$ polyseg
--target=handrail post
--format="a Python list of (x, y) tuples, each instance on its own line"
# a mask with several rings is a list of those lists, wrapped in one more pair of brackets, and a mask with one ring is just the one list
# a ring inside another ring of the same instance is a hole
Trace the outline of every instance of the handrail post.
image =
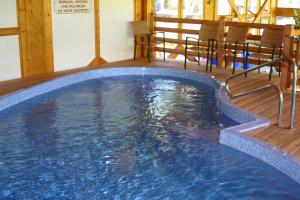
[(295, 61), (298, 66), (300, 63), (300, 38), (297, 42), (296, 47), (296, 54)]
[(297, 90), (298, 73), (298, 65), (295, 63), (293, 63), (293, 75), (292, 90), (292, 94), (291, 107), (290, 124), (290, 128), (293, 129), (294, 129), (294, 120), (295, 116), (296, 102), (296, 97), (297, 93), (296, 88)]
[[(281, 90), (285, 90), (291, 86), (291, 69), (288, 63), (284, 62), (281, 68), (281, 71), (282, 69), (280, 80), (280, 86)], [(286, 25), (284, 29), (283, 36), (283, 51), (282, 49), (283, 56), (285, 56), (290, 57), (292, 52), (291, 51), (290, 45), (291, 45), (292, 30), (292, 26), (290, 25)]]
[(283, 95), (281, 89), (272, 83), (259, 88), (248, 91), (233, 95), (230, 91), (229, 86), (229, 81), (237, 77), (245, 74), (249, 72), (254, 71), (263, 67), (268, 66), (272, 64), (277, 64), (275, 63), (286, 61), (283, 63), (290, 65), (292, 64), (293, 77), (292, 84), (292, 89), (291, 108), (290, 119), (290, 123), (289, 125), (290, 129), (294, 129), (294, 123), (296, 104), (297, 86), (298, 74), (298, 67), (297, 65), (291, 57), (283, 56), (279, 58), (267, 63), (265, 63), (256, 67), (250, 69), (244, 70), (244, 71), (234, 75), (229, 76), (225, 81), (225, 87), (226, 91), (230, 98), (237, 98), (262, 90), (272, 87), (276, 90), (278, 94), (279, 106), (278, 117), (278, 121), (279, 127), (282, 127), (282, 122), (283, 102)]

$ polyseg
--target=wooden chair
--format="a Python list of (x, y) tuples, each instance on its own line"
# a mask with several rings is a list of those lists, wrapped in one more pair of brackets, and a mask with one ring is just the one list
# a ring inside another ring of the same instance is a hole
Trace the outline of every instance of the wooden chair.
[[(261, 64), (262, 59), (266, 62), (271, 61), (282, 56), (283, 40), (283, 35), (284, 37), (283, 30), (264, 29), (261, 39), (259, 44), (253, 43), (248, 43), (250, 44), (258, 46), (258, 52), (251, 53), (251, 57), (256, 58), (258, 59), (258, 63)], [(273, 65), (270, 65), (269, 81), (270, 79), (271, 81), (273, 70)], [(271, 49), (271, 53), (262, 53), (263, 48), (267, 49)], [(279, 63), (279, 74), (280, 76), (281, 68), (281, 63)], [(276, 50), (279, 50), (279, 55), (276, 55)], [(248, 48), (247, 51), (248, 53)]]
[[(147, 45), (147, 58), (149, 63), (150, 61), (150, 57), (151, 45), (159, 44), (163, 44), (164, 56), (164, 61), (165, 59), (165, 33), (163, 32), (156, 32), (150, 33), (149, 28), (148, 30), (147, 22), (145, 21), (135, 21), (131, 23), (133, 24), (132, 25), (134, 37), (134, 60), (136, 60), (136, 53), (137, 45)], [(152, 39), (152, 35), (155, 35), (159, 33), (163, 35), (162, 40), (164, 41), (156, 41)], [(141, 38), (139, 41), (138, 38)]]
[[(225, 56), (225, 68), (227, 68), (227, 56), (232, 55), (233, 55), (233, 65), (232, 74), (235, 74), (237, 54), (242, 51), (244, 68), (248, 67), (247, 66), (247, 61), (248, 57), (246, 53), (246, 42), (249, 29), (248, 27), (230, 26), (229, 26), (227, 34), (225, 40), (223, 44), (223, 48), (216, 51), (217, 54), (221, 54)], [(239, 50), (242, 49), (241, 51)]]
[[(186, 70), (187, 60), (187, 55), (189, 51), (198, 53), (198, 63), (200, 66), (200, 62), (201, 52), (206, 51), (206, 60), (207, 58), (206, 65), (206, 71), (208, 71), (209, 57), (210, 59), (210, 71), (212, 71), (212, 66), (213, 54), (216, 49), (218, 36), (221, 26), (218, 24), (202, 24), (200, 29), (198, 38), (190, 37), (186, 37), (185, 44), (185, 58), (184, 67)], [(197, 45), (189, 45), (189, 44), (190, 39), (191, 40), (197, 41)]]

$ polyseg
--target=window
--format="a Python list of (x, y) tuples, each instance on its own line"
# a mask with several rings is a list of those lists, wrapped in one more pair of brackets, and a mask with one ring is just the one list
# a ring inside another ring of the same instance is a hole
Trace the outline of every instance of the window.
[(270, 19), (267, 17), (266, 18), (262, 17), (260, 21), (262, 24), (269, 24)]
[(295, 21), (293, 17), (277, 17), (277, 24), (282, 25), (291, 24), (295, 24)]
[(203, 5), (202, 0), (184, 0), (184, 4), (183, 17), (186, 18), (191, 18), (202, 19), (203, 17)]
[(218, 15), (222, 16), (223, 14), (223, 16), (226, 15), (230, 15), (231, 13), (231, 8), (229, 2), (228, 4), (228, 0), (219, 0), (218, 3)]
[(240, 14), (245, 14), (245, 0), (235, 0), (235, 2), (234, 0), (235, 4), (237, 7)]
[[(183, 16), (184, 18), (197, 19), (203, 19), (203, 4), (202, 0), (184, 0), (184, 5)], [(198, 30), (200, 29), (200, 25), (190, 24), (183, 24), (183, 28), (186, 29)], [(194, 35), (184, 34), (182, 34), (182, 38), (184, 39), (189, 36), (193, 36), (194, 38)]]
[[(278, 7), (285, 8), (300, 8), (300, 0), (278, 0)], [(295, 24), (295, 21), (293, 17), (277, 17), (277, 24), (285, 25), (286, 24)]]
[(156, 0), (155, 4), (155, 10), (158, 15), (160, 15), (172, 17), (177, 17), (178, 15), (178, 0)]
[(287, 8), (300, 8), (300, 0), (278, 0), (278, 7)]
[[(191, 19), (202, 19), (203, 17), (203, 0), (155, 0), (155, 11), (159, 16), (168, 17), (190, 18)], [(167, 38), (176, 39), (181, 39), (185, 38), (188, 34), (180, 34), (167, 32), (166, 35)], [(158, 27), (174, 28), (178, 28), (178, 24), (177, 23), (173, 23), (157, 22), (156, 25)], [(191, 24), (182, 24), (182, 28), (190, 29), (199, 30), (200, 26)], [(176, 44), (172, 43), (167, 43), (165, 48), (175, 49), (180, 47)], [(161, 57), (163, 55), (158, 52), (157, 53), (157, 57)], [(171, 54), (165, 54), (168, 58)], [(171, 58), (175, 58), (179, 58), (175, 56)]]
[(251, 14), (256, 14), (258, 10), (257, 0), (248, 0), (248, 13)]
[[(270, 13), (270, 0), (269, 3), (268, 2), (265, 8), (264, 7), (263, 13)], [(265, 0), (260, 0), (261, 6), (263, 5), (264, 1)]]
[[(179, 1), (177, 0), (156, 0), (155, 3), (155, 5), (156, 13), (161, 16), (168, 17), (178, 17), (178, 7)], [(156, 24), (156, 26), (161, 27), (174, 28), (178, 28), (176, 23), (170, 23), (160, 22)], [(166, 36), (166, 37), (171, 38), (177, 38), (179, 34), (175, 33), (168, 33), (167, 31)]]
[[(159, 16), (170, 17), (178, 17), (178, 10), (179, 0), (156, 0), (155, 3), (155, 11)], [(178, 28), (177, 24), (175, 23), (157, 22), (156, 25), (158, 27), (174, 28)], [(166, 32), (166, 37), (169, 38), (177, 39), (178, 38), (178, 34), (176, 33)], [(176, 48), (176, 44), (168, 43), (166, 44), (166, 48)], [(159, 57), (163, 57), (163, 54), (160, 52), (156, 52), (156, 56)], [(166, 53), (166, 57), (168, 57), (170, 53)], [(159, 46), (162, 47), (162, 44)]]

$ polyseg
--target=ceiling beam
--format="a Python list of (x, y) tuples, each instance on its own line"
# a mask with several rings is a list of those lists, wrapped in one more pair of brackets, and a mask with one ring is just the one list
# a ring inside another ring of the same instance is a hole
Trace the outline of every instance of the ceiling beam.
[(242, 20), (241, 14), (240, 14), (238, 9), (234, 1), (235, 0), (228, 0), (229, 3), (232, 9), (236, 15), (239, 21), (241, 22)]
[(260, 18), (260, 17), (263, 12), (265, 8), (268, 4), (270, 1), (271, 0), (265, 0), (263, 4), (258, 11), (256, 15), (255, 13), (255, 16), (252, 22), (252, 23), (256, 23)]

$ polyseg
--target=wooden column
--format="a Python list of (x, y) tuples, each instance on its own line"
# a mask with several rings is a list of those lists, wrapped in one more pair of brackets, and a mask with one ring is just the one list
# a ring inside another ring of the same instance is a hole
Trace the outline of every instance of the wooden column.
[(277, 0), (271, 0), (270, 5), (270, 22), (271, 24), (276, 22), (276, 14)]
[[(152, 12), (153, 8), (152, 4), (155, 2), (151, 0), (144, 1), (146, 0), (134, 0), (134, 20), (137, 21), (147, 21), (147, 22), (150, 27), (150, 13)], [(146, 49), (145, 45), (138, 45), (137, 47), (136, 54), (136, 58), (145, 57), (146, 57), (147, 53), (147, 49)], [(141, 38), (138, 38), (138, 40), (141, 40)]]
[(100, 44), (100, 4), (99, 0), (94, 0), (94, 20), (95, 38), (95, 58), (87, 65), (90, 66), (98, 66), (98, 65), (107, 63), (108, 62), (101, 57)]
[[(291, 86), (291, 81), (292, 79), (291, 74), (292, 76), (292, 71), (291, 66), (288, 65), (288, 63), (284, 62), (282, 66), (282, 70), (280, 84), (280, 88), (283, 90), (285, 90)], [(290, 42), (294, 41), (292, 39), (292, 27), (291, 25), (287, 25), (284, 29), (283, 48), (283, 55), (286, 56), (292, 56), (291, 45), (294, 45)]]
[[(218, 37), (218, 49), (222, 50), (223, 48), (223, 43), (225, 39), (224, 38), (224, 33), (225, 17), (221, 17), (219, 20), (220, 32), (219, 30)], [(218, 61), (218, 66), (216, 67), (221, 67), (225, 65), (223, 65), (224, 59), (224, 55), (220, 54), (219, 53), (217, 57)]]
[[(155, 23), (154, 25), (155, 21), (154, 20), (155, 14), (153, 11), (150, 15), (150, 19), (149, 23), (150, 33), (153, 33), (154, 31)], [(156, 51), (154, 51), (154, 47), (152, 45), (151, 47), (151, 53), (150, 55), (152, 58), (155, 57), (156, 53)], [(151, 40), (153, 40), (153, 35), (149, 36), (151, 37)]]
[(134, 19), (135, 21), (139, 21), (143, 20), (143, 0), (135, 0), (134, 3), (134, 10), (135, 8), (134, 13)]
[(150, 0), (146, 0), (148, 1), (142, 1), (142, 20), (148, 21), (147, 22), (147, 24), (150, 25), (150, 14), (155, 12), (154, 3), (154, 1)]
[(95, 56), (96, 58), (100, 58), (100, 9), (99, 11), (100, 5), (99, 0), (94, 0), (94, 16), (95, 32)]
[(44, 42), (45, 58), (44, 56), (45, 61), (46, 73), (53, 72), (54, 70), (54, 61), (53, 42), (53, 38), (52, 23), (52, 19), (51, 0), (43, 0), (44, 13), (43, 17), (44, 17), (43, 23), (44, 31)]
[[(27, 42), (26, 41), (26, 10), (25, 1), (23, 0), (17, 0), (17, 16), (19, 31), (19, 49), (20, 55), (21, 73), (22, 77), (24, 77), (24, 68), (29, 65), (28, 62), (29, 59), (27, 58), (26, 49)], [(20, 25), (23, 24), (22, 26)]]
[[(155, 5), (155, 1), (149, 0), (145, 1), (143, 1), (143, 20), (147, 21), (148, 27), (150, 30), (150, 32), (154, 31), (150, 29), (154, 28), (153, 27), (153, 23), (154, 23), (153, 19), (155, 10), (154, 5)], [(147, 45), (143, 45), (143, 50), (144, 48), (143, 55), (145, 57), (147, 57), (147, 53), (148, 49), (147, 50)], [(146, 43), (146, 38), (144, 38), (144, 42)], [(153, 57), (153, 54), (150, 54), (151, 57)]]
[(215, 13), (217, 12), (215, 8), (216, 6), (214, 5), (217, 5), (217, 1), (215, 0), (203, 0), (203, 13), (204, 11), (203, 15), (204, 19), (209, 20), (214, 20), (215, 18)]
[[(144, 2), (143, 0), (135, 0), (134, 3), (135, 9), (134, 20), (137, 21), (142, 21), (144, 18), (143, 6)], [(138, 45), (136, 51), (136, 58), (139, 58), (144, 56), (144, 51), (143, 53), (142, 49), (140, 45)], [(138, 40), (140, 40), (139, 38)]]
[(38, 0), (34, 1), (26, 0), (17, 0), (18, 12), (18, 24), (20, 32), (19, 38), (20, 44), (21, 63), (22, 67), (21, 66), (22, 77), (26, 77), (34, 75), (53, 72), (54, 71), (53, 56), (52, 26), (51, 4), (51, 0)]

